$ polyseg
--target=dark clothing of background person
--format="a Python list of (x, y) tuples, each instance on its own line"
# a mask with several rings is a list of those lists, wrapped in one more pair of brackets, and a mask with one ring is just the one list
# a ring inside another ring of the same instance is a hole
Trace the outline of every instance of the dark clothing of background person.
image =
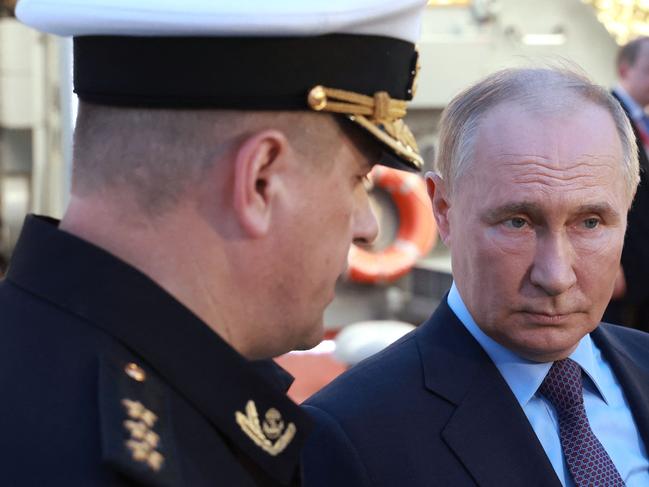
[(640, 133), (635, 121), (631, 117), (628, 109), (618, 95), (613, 90), (612, 95), (618, 100), (628, 116), (635, 133), (641, 170), (640, 181), (633, 204), (628, 214), (627, 229), (621, 262), (626, 282), (626, 294), (620, 298), (611, 300), (602, 320), (620, 324), (645, 331), (649, 331), (649, 184), (647, 172), (649, 168), (649, 162)]

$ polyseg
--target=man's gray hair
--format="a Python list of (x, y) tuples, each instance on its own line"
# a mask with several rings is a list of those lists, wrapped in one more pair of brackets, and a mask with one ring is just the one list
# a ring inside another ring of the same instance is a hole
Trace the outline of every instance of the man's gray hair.
[(493, 73), (457, 95), (445, 109), (440, 122), (440, 137), (438, 155), (435, 162), (436, 172), (445, 180), (450, 192), (460, 175), (466, 170), (474, 157), (475, 139), (481, 123), (490, 110), (503, 103), (515, 103), (526, 109), (556, 112), (577, 109), (584, 102), (590, 102), (607, 110), (611, 115), (620, 138), (623, 155), (622, 163), (626, 186), (631, 200), (639, 182), (639, 167), (637, 147), (632, 127), (620, 104), (602, 87), (593, 83), (587, 76), (566, 68), (510, 68)]

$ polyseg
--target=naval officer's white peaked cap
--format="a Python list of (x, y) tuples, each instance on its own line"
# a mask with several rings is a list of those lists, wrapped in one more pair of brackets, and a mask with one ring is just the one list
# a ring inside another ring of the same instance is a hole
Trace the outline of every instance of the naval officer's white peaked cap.
[(182, 0), (20, 0), (17, 9), (17, 15), (21, 21), (42, 31), (64, 36), (97, 35), (128, 35), (257, 36), (289, 35), (293, 36), (309, 36), (333, 33), (344, 33), (386, 36), (416, 42), (419, 36), (422, 0)]
[(415, 43), (419, 36), (425, 0), (34, 0), (19, 0), (15, 14), (24, 23), (40, 31), (74, 38), (75, 92), (85, 101), (119, 106), (229, 108), (256, 110), (311, 110), (339, 113), (367, 130), (385, 148), (381, 163), (416, 170), (423, 164), (414, 139), (402, 119), (406, 112), (406, 102), (414, 95), (418, 67)]

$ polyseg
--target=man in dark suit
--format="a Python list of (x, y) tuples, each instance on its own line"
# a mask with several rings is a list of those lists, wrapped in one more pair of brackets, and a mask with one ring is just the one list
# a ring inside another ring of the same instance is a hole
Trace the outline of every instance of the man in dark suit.
[(647, 147), (649, 147), (649, 118), (645, 113), (645, 107), (649, 106), (649, 37), (640, 37), (620, 48), (617, 58), (617, 67), (619, 83), (612, 93), (622, 106), (632, 125), (638, 147), (638, 154), (641, 170), (641, 178), (633, 205), (628, 215), (628, 225), (616, 290), (604, 316), (605, 320), (622, 324), (649, 332), (649, 185), (647, 181), (647, 171), (649, 171), (649, 161), (647, 157)]
[(309, 417), (284, 395), (291, 380), (269, 358), (296, 348), (311, 347), (321, 339), (323, 310), (333, 297), (335, 282), (344, 269), (351, 241), (372, 241), (377, 230), (362, 180), (376, 161), (416, 170), (422, 163), (402, 118), (413, 89), (417, 56), (414, 45), (424, 1), (303, 2), (151, 1), (70, 1), (22, 0), (16, 13), (23, 22), (47, 32), (74, 36), (75, 91), (81, 99), (76, 129), (71, 201), (62, 221), (29, 215), (0, 290), (0, 431), (1, 486), (115, 486), (120, 485), (215, 486), (291, 485), (300, 483), (299, 455), (310, 428)]
[(529, 68), (497, 72), (458, 95), (445, 110), (441, 123), (437, 173), (427, 177), (440, 236), (451, 250), (454, 284), (432, 317), (409, 335), (358, 365), (307, 401), (305, 407), (318, 424), (305, 449), (305, 486), (473, 486), (488, 487), (649, 485), (649, 386), (649, 334), (599, 322), (613, 289), (623, 244), (627, 213), (638, 182), (638, 161), (632, 130), (619, 104), (605, 90), (579, 75), (565, 70)]

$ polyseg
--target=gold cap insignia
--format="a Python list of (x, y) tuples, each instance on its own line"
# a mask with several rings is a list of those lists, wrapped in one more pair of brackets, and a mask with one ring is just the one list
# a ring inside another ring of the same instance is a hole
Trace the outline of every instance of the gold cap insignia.
[(389, 148), (410, 167), (420, 171), (423, 166), (423, 160), (419, 153), (415, 138), (403, 119), (406, 114), (407, 102), (403, 100), (392, 99), (387, 92), (383, 91), (376, 92), (373, 97), (349, 91), (326, 87), (319, 85), (312, 88), (307, 97), (307, 101), (311, 110), (345, 114), (351, 120), (369, 131), (372, 135)]
[(258, 446), (273, 457), (280, 454), (290, 443), (294, 437), (297, 429), (294, 423), (285, 424), (279, 411), (275, 408), (271, 408), (265, 413), (263, 425), (260, 422), (259, 416), (254, 401), (250, 400), (246, 403), (245, 413), (235, 411), (235, 417), (236, 421), (246, 435)]

